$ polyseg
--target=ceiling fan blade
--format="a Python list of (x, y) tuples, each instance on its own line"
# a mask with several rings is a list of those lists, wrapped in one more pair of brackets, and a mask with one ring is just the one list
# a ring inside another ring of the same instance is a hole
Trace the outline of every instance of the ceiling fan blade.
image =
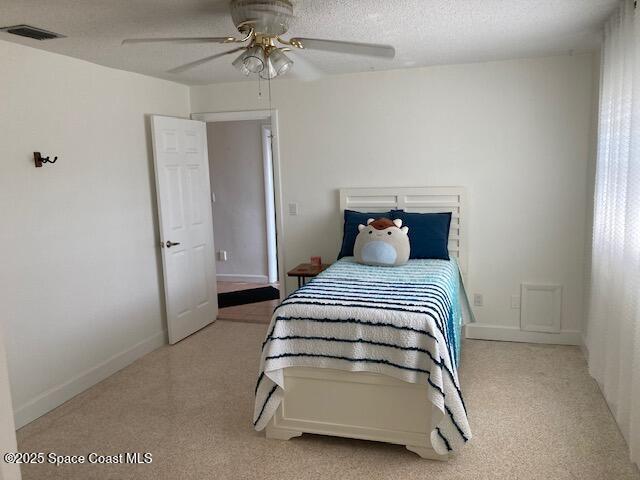
[(185, 44), (208, 43), (230, 43), (236, 40), (231, 37), (178, 37), (176, 38), (148, 38), (126, 39), (122, 41), (122, 45), (129, 44), (154, 43), (174, 43)]
[(303, 81), (314, 81), (322, 78), (327, 75), (317, 67), (307, 58), (305, 58), (305, 53), (301, 50), (296, 49), (289, 52), (293, 58), (294, 64), (290, 71), (293, 75), (296, 78)]
[(245, 47), (238, 47), (238, 48), (206, 57), (183, 65), (174, 68), (167, 71), (167, 73), (180, 73), (208, 62), (224, 56), (238, 52), (245, 49)]
[(329, 51), (332, 52), (349, 54), (375, 57), (392, 58), (395, 56), (395, 47), (388, 45), (363, 43), (329, 40), (305, 38), (296, 37), (289, 40), (290, 42), (299, 44), (303, 49)]

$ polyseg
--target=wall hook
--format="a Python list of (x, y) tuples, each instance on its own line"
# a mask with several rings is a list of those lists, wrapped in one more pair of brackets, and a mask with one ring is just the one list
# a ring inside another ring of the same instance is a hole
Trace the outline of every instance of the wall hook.
[(36, 168), (44, 166), (43, 165), (43, 163), (52, 163), (52, 164), (56, 162), (58, 158), (57, 156), (52, 160), (50, 160), (50, 157), (42, 157), (40, 152), (34, 152), (34, 158), (35, 166)]

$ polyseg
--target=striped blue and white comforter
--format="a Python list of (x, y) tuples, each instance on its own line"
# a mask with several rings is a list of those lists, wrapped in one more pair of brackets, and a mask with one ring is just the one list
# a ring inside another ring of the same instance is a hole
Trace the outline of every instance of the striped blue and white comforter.
[(435, 406), (431, 429), (431, 443), (438, 454), (458, 450), (471, 436), (457, 373), (459, 352), (460, 312), (458, 300), (459, 273), (455, 261), (431, 260), (410, 260), (406, 265), (397, 267), (375, 267), (356, 264), (351, 256), (340, 260), (306, 285), (292, 293), (275, 311), (263, 346), (259, 377), (256, 387), (254, 422), (255, 430), (262, 430), (276, 411), (283, 396), (283, 368), (301, 366), (372, 372), (386, 375), (411, 383), (422, 383), (428, 385), (429, 399)]

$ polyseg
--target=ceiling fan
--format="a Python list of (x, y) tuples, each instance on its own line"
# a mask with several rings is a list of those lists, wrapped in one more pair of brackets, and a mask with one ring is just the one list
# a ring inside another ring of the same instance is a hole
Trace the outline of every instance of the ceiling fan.
[(257, 74), (264, 79), (272, 79), (289, 71), (293, 65), (293, 61), (284, 53), (296, 49), (318, 50), (341, 53), (393, 59), (395, 52), (394, 46), (386, 45), (295, 37), (285, 41), (281, 36), (288, 31), (290, 23), (293, 18), (293, 2), (289, 0), (231, 0), (229, 5), (231, 16), (235, 26), (242, 36), (238, 38), (233, 36), (223, 37), (146, 38), (125, 39), (122, 44), (159, 43), (163, 42), (171, 43), (195, 44), (199, 43), (244, 44), (228, 51), (212, 55), (171, 69), (168, 73), (180, 73), (221, 57), (239, 52), (243, 52), (231, 64), (245, 75)]

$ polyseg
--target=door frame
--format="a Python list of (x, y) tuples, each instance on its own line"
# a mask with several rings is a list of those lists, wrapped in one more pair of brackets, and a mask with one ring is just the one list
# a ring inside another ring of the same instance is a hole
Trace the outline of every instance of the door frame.
[(278, 109), (272, 110), (257, 110), (235, 111), (212, 112), (192, 113), (190, 119), (202, 121), (207, 123), (214, 122), (223, 122), (253, 120), (261, 120), (269, 122), (271, 126), (272, 140), (272, 155), (273, 181), (275, 201), (275, 213), (277, 253), (278, 261), (278, 272), (280, 299), (283, 300), (285, 296), (286, 284), (285, 268), (284, 239), (284, 227), (283, 204), (280, 158)]
[(279, 280), (277, 260), (278, 256), (277, 251), (275, 202), (274, 175), (272, 156), (272, 128), (270, 123), (263, 123), (261, 126), (261, 135), (265, 196), (266, 232), (267, 254), (268, 278), (269, 284)]

